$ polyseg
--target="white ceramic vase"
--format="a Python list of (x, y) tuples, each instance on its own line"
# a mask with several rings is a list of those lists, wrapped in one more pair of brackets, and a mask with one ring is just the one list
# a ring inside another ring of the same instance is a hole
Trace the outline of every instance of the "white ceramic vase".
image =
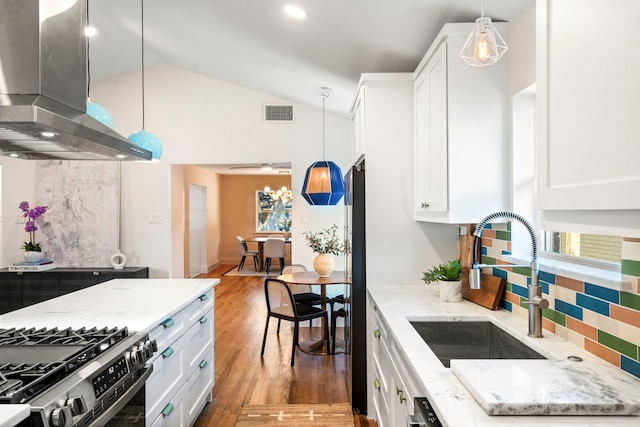
[(461, 286), (461, 281), (439, 281), (440, 296), (440, 300), (444, 302), (458, 302), (462, 301)]
[(335, 268), (335, 260), (332, 255), (327, 253), (328, 254), (318, 254), (313, 261), (313, 265), (314, 269), (319, 276), (320, 277), (329, 277)]
[(39, 251), (25, 251), (24, 254), (24, 258), (26, 262), (31, 262), (33, 263), (41, 261), (43, 257), (43, 253)]

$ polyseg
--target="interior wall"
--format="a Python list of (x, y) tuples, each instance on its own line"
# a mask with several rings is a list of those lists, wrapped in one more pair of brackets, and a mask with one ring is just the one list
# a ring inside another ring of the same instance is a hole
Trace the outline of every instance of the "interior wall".
[[(315, 254), (302, 243), (304, 229), (322, 229), (333, 223), (340, 225), (345, 221), (343, 205), (317, 207), (308, 205), (300, 194), (306, 169), (311, 163), (322, 159), (322, 110), (295, 103), (295, 123), (265, 123), (262, 119), (263, 103), (288, 103), (285, 100), (167, 65), (145, 68), (145, 128), (159, 137), (163, 145), (163, 158), (158, 162), (123, 162), (122, 235), (121, 250), (132, 258), (128, 265), (149, 266), (151, 278), (184, 277), (184, 271), (179, 268), (173, 273), (175, 252), (171, 245), (177, 243), (172, 218), (172, 166), (236, 163), (287, 162), (292, 164), (291, 186), (294, 194), (293, 246), (297, 248), (292, 261), (310, 265)], [(125, 136), (139, 130), (142, 125), (139, 71), (92, 82), (92, 100), (104, 106), (113, 116), (115, 130)], [(350, 122), (348, 118), (327, 113), (325, 121), (325, 148), (327, 159), (336, 162), (344, 171), (350, 162)], [(149, 218), (151, 214), (162, 221), (150, 223)]]
[[(256, 231), (256, 191), (268, 186), (274, 189), (284, 186), (291, 188), (291, 176), (259, 175), (220, 175), (221, 185), (220, 190), (220, 221), (222, 225), (220, 244), (220, 261), (224, 264), (238, 264), (240, 257), (236, 242), (236, 236), (240, 236), (245, 238), (252, 237)], [(255, 244), (248, 243), (249, 250), (256, 250)]]

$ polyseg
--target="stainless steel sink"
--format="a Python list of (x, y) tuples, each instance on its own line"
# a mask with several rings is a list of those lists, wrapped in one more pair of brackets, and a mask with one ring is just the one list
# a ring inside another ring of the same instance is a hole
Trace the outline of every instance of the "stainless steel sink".
[(546, 359), (546, 358), (489, 321), (410, 321), (411, 324), (445, 367), (450, 367), (450, 359)]

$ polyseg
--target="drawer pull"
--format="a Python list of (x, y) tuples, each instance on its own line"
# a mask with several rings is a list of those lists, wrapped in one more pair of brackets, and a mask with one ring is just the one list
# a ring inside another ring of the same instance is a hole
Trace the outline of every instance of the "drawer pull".
[(405, 402), (406, 401), (406, 397), (405, 399), (403, 392), (400, 392), (399, 395), (399, 400), (401, 404)]
[(381, 382), (379, 378), (376, 378), (374, 381), (374, 386), (376, 389), (380, 389), (381, 387)]
[(169, 358), (174, 352), (174, 351), (172, 347), (168, 347), (162, 354), (163, 358)]
[(165, 328), (169, 328), (175, 325), (175, 320), (171, 318), (169, 318), (162, 322), (163, 327)]
[(208, 318), (206, 316), (202, 316), (199, 320), (200, 325), (201, 324), (204, 324), (208, 322)]
[(94, 276), (99, 276), (100, 274), (101, 273), (97, 271), (93, 271), (92, 274)]
[(199, 365), (199, 366), (201, 369), (205, 368), (208, 364), (209, 363), (205, 360), (202, 360)]
[(396, 387), (396, 393), (397, 395), (401, 395), (402, 391), (399, 387)]
[(162, 413), (163, 417), (167, 417), (168, 416), (172, 413), (174, 409), (174, 405), (172, 403), (168, 403), (163, 409), (161, 413)]
[(374, 330), (374, 335), (377, 339), (378, 338), (381, 336), (381, 331), (379, 329), (375, 329), (377, 330)]
[(206, 294), (204, 294), (200, 296), (199, 299), (201, 301), (206, 301), (208, 298)]

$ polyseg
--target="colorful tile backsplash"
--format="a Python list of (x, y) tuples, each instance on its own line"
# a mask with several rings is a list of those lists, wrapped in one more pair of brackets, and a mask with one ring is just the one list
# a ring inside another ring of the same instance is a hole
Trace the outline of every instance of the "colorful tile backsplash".
[[(544, 297), (550, 301), (549, 309), (543, 310), (543, 328), (568, 340), (600, 358), (640, 378), (640, 239), (624, 238), (622, 248), (622, 277), (633, 285), (629, 291), (618, 290), (546, 272), (542, 266), (539, 275)], [(506, 287), (500, 303), (500, 307), (522, 317), (527, 316), (527, 286), (530, 281), (530, 269), (526, 268), (502, 269), (494, 266), (492, 274), (506, 278)], [(481, 252), (484, 264), (510, 264), (501, 257), (511, 254), (511, 224), (487, 224), (483, 233)]]

